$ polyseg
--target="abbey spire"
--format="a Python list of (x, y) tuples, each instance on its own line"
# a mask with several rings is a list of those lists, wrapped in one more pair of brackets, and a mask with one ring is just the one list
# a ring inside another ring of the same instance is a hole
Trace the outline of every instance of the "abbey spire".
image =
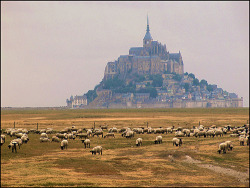
[(151, 43), (153, 40), (150, 33), (149, 25), (148, 14), (147, 16), (147, 28), (146, 33), (143, 40), (143, 47), (148, 47), (152, 44)]

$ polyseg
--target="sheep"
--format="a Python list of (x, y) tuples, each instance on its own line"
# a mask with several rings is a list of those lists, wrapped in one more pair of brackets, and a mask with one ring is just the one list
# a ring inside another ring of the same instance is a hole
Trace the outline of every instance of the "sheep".
[(160, 128), (156, 128), (155, 130), (154, 128), (154, 134), (160, 133), (160, 134), (165, 132)]
[(90, 137), (85, 133), (79, 133), (81, 134), (76, 134), (76, 137), (79, 137), (80, 139), (84, 138), (85, 139)]
[(61, 141), (61, 150), (65, 149), (66, 148), (67, 149), (68, 144), (68, 140), (65, 139)]
[(125, 136), (126, 138), (130, 138), (134, 137), (134, 131), (127, 131)]
[(27, 143), (29, 140), (28, 136), (26, 135), (28, 134), (23, 134), (21, 138), (21, 139), (23, 143)]
[(136, 141), (136, 146), (141, 146), (142, 144), (142, 138), (138, 138)]
[[(14, 152), (14, 150), (17, 154), (17, 148), (15, 147), (19, 144), (15, 141), (11, 141), (9, 145), (8, 144), (9, 149), (12, 148), (12, 152)], [(20, 148), (19, 147), (19, 149), (20, 149)]]
[(156, 143), (154, 144), (161, 144), (162, 142), (162, 136), (157, 136), (154, 142)]
[(250, 135), (246, 136), (245, 141), (246, 139), (247, 146), (249, 146), (249, 136)]
[(41, 137), (48, 138), (48, 135), (44, 132), (45, 133), (41, 133)]
[(47, 134), (52, 134), (53, 133), (53, 129), (49, 128), (44, 132)]
[(6, 135), (1, 134), (1, 138), (5, 143)]
[(17, 142), (17, 143), (19, 147), (20, 150), (20, 148), (23, 143), (21, 139), (19, 138), (13, 140), (10, 142)]
[(67, 136), (69, 139), (73, 139), (74, 140), (76, 136), (71, 133), (68, 133)]
[(90, 152), (92, 152), (92, 156), (94, 153), (96, 156), (96, 153), (99, 153), (99, 156), (101, 154), (102, 156), (102, 147), (101, 146), (97, 146), (93, 148)]
[(85, 148), (88, 147), (90, 148), (90, 140), (88, 139), (84, 140), (80, 140), (83, 142), (81, 143), (84, 143)]
[(184, 137), (184, 133), (180, 131), (176, 131), (178, 132), (175, 132), (175, 136), (180, 137)]
[(226, 143), (221, 143), (220, 145), (219, 143), (219, 148), (217, 152), (219, 152), (219, 155), (223, 149), (223, 153), (226, 153)]
[(109, 137), (114, 137), (115, 139), (115, 137), (114, 133), (107, 133), (104, 137), (104, 138)]
[(40, 142), (51, 142), (49, 138), (45, 137), (40, 137)]
[(87, 134), (88, 136), (92, 135), (92, 130), (90, 129), (87, 130)]
[(230, 141), (226, 141), (224, 142), (226, 145), (226, 150), (231, 151), (232, 151), (233, 147), (232, 142)]
[(206, 137), (205, 131), (198, 131), (200, 132), (196, 132), (195, 137), (199, 136), (199, 139), (201, 135), (202, 136)]
[(215, 134), (214, 130), (208, 130), (206, 133), (207, 138), (208, 136), (212, 137), (210, 136), (214, 137), (215, 135)]
[(220, 137), (223, 136), (223, 131), (219, 129), (218, 128), (215, 132), (215, 133), (216, 136), (220, 135)]
[(190, 130), (188, 129), (183, 129), (182, 131), (186, 137), (190, 137)]
[(93, 133), (92, 137), (94, 137), (94, 135), (97, 135), (98, 138), (100, 134), (101, 136), (102, 134), (102, 139), (103, 137), (103, 131), (101, 130), (99, 131), (95, 131), (97, 132)]
[(60, 142), (60, 139), (56, 136), (52, 136), (52, 141), (56, 142)]
[(1, 136), (1, 147), (5, 142), (5, 141)]
[(239, 137), (240, 145), (244, 146), (245, 138), (246, 137), (241, 136)]
[(147, 133), (150, 134), (153, 132), (153, 129), (150, 127), (149, 126)]
[(180, 138), (181, 139), (177, 138), (173, 138), (172, 140), (173, 144), (173, 147), (175, 145), (180, 147), (182, 144), (182, 139)]
[(166, 131), (167, 129), (167, 133), (172, 133), (173, 132), (172, 128), (167, 128)]
[[(61, 134), (63, 133), (57, 133), (55, 136), (61, 139), (67, 139), (68, 138), (67, 133)], [(77, 136), (77, 135), (76, 134), (76, 136)]]
[(103, 130), (106, 129), (107, 131), (108, 127), (107, 125), (103, 125), (99, 127)]

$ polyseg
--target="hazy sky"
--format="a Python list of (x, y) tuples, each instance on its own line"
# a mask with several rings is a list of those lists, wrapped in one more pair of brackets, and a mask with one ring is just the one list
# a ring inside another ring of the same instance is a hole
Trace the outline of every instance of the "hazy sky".
[(204, 79), (210, 84), (216, 84), (224, 90), (234, 92), (244, 99), (244, 106), (249, 107), (249, 2), (230, 1), (226, 2), (173, 2), (169, 1), (163, 2), (99, 2), (70, 1), (64, 2), (44, 2), (40, 1), (34, 2), (7, 2), (1, 1), (1, 107), (41, 107), (66, 106), (66, 99), (73, 95), (82, 95), (97, 85), (102, 80), (107, 62), (116, 60), (121, 55), (127, 55), (130, 47), (137, 47), (142, 46), (142, 41), (146, 31), (146, 24), (147, 12), (149, 16), (150, 31), (153, 39), (165, 44), (169, 53), (175, 53), (181, 51), (184, 63), (184, 72), (193, 73), (199, 80)]

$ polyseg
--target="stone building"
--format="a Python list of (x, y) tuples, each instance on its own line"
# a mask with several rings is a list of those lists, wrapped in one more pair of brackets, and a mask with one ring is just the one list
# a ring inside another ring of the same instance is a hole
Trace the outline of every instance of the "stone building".
[(123, 78), (125, 79), (127, 74), (132, 73), (136, 73), (140, 75), (147, 74), (158, 74), (171, 73), (182, 74), (184, 73), (183, 62), (182, 58), (181, 53), (169, 53), (166, 48), (165, 44), (163, 45), (157, 41), (153, 41), (153, 39), (150, 33), (149, 24), (147, 18), (147, 28), (145, 36), (143, 39), (143, 47), (132, 47), (129, 51), (129, 55), (121, 55), (116, 61), (112, 62), (108, 62), (106, 66), (104, 76), (104, 80), (110, 79), (119, 74)]
[(66, 101), (67, 103), (67, 107), (72, 108), (80, 108), (86, 106), (87, 106), (87, 96), (85, 95), (81, 96), (77, 96), (77, 94), (75, 97), (71, 96), (69, 100), (68, 98)]

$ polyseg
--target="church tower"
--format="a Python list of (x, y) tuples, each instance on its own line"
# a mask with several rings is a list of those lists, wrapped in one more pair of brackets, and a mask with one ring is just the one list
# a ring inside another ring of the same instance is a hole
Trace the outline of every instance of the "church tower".
[(147, 17), (147, 28), (145, 36), (143, 40), (143, 47), (150, 47), (151, 45), (151, 43), (153, 40), (149, 31), (151, 30), (149, 30), (149, 26), (148, 15)]

